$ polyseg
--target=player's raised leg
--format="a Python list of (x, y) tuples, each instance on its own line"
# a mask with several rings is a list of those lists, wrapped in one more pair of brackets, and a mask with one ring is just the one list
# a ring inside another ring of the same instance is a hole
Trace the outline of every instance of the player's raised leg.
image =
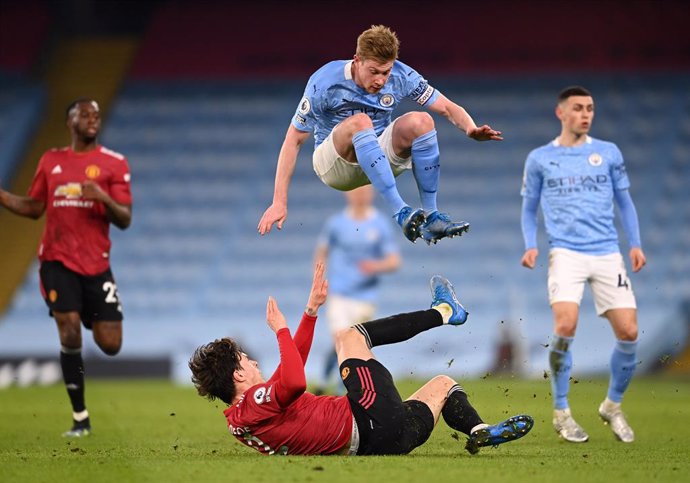
[(356, 114), (341, 122), (333, 132), (333, 142), (338, 154), (345, 159), (351, 162), (357, 162), (376, 190), (384, 199), (396, 221), (401, 227), (406, 238), (413, 242), (420, 236), (419, 227), (424, 221), (423, 209), (414, 210), (408, 206), (399, 194), (393, 172), (388, 159), (380, 146), (370, 118), (364, 114)]
[(458, 300), (453, 288), (448, 280), (436, 274), (431, 280), (432, 301), (430, 309), (419, 311), (399, 314), (384, 318), (357, 324), (351, 328), (336, 333), (336, 348), (339, 363), (348, 358), (352, 357), (366, 360), (373, 357), (370, 351), (373, 347), (405, 341), (424, 331), (446, 324), (459, 325), (466, 321), (468, 313)]
[(469, 229), (469, 223), (463, 221), (454, 223), (447, 214), (438, 211), (437, 198), (441, 170), (439, 145), (433, 119), (427, 112), (411, 112), (397, 119), (393, 128), (393, 147), (396, 153), (402, 157), (411, 156), (413, 173), (417, 184), (421, 202), (427, 218), (421, 228), (421, 235), (428, 244), (435, 243), (442, 238), (461, 235)]

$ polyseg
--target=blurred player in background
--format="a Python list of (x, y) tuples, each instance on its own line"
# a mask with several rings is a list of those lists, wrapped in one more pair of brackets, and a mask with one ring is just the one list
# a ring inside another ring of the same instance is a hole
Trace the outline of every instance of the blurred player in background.
[(91, 426), (84, 395), (84, 366), (81, 353), (82, 343), (81, 324), (93, 331), (94, 340), (105, 354), (114, 355), (120, 351), (122, 340), (122, 309), (109, 261), (110, 250), (109, 223), (125, 230), (131, 223), (131, 200), (129, 167), (125, 157), (98, 144), (97, 139), (101, 127), (100, 108), (93, 99), (79, 99), (67, 106), (66, 123), (71, 135), (71, 146), (49, 150), (42, 156), (27, 196), (19, 196), (0, 189), (0, 204), (17, 215), (37, 219), (46, 213), (46, 223), (39, 251), (41, 288), (42, 294), (57, 325), (61, 346), (60, 359), (64, 380), (73, 410), (73, 426), (63, 436), (80, 437), (90, 434)]
[[(339, 331), (374, 318), (381, 274), (397, 270), (402, 262), (389, 219), (381, 214), (372, 204), (375, 193), (370, 184), (346, 192), (347, 206), (343, 211), (329, 218), (323, 228), (318, 240), (315, 256), (316, 262), (327, 265), (330, 283), (327, 316), (330, 330), (333, 337)], [(321, 393), (326, 392), (332, 375), (337, 365), (337, 356), (334, 349), (327, 355), (322, 378), (316, 392)]]
[(590, 92), (579, 86), (567, 88), (560, 93), (555, 113), (561, 122), (561, 134), (548, 144), (532, 151), (526, 159), (522, 191), (523, 201), (521, 221), (526, 250), (520, 263), (527, 268), (534, 268), (537, 257), (537, 209), (541, 206), (550, 246), (548, 277), (548, 290), (555, 323), (550, 355), (552, 392), (554, 399), (553, 427), (564, 440), (583, 443), (589, 439), (587, 433), (572, 417), (568, 402), (569, 381), (572, 364), (571, 346), (575, 336), (584, 284), (588, 282), (592, 290), (598, 315), (608, 318), (617, 340), (610, 361), (610, 381), (607, 396), (598, 408), (601, 418), (610, 425), (616, 437), (623, 442), (633, 442), (634, 434), (621, 409), (621, 401), (635, 371), (638, 330), (635, 298), (620, 250), (614, 220), (614, 199), (620, 211), (624, 230), (630, 247), (629, 254), (633, 272), (639, 271), (647, 262), (641, 246), (637, 213), (628, 189), (630, 185), (621, 152), (615, 144), (588, 136), (594, 116), (594, 102)]
[(457, 299), (451, 283), (437, 275), (430, 280), (433, 298), (430, 309), (363, 323), (336, 333), (336, 346), (341, 376), (347, 389), (347, 396), (316, 396), (307, 392), (304, 368), (311, 346), (318, 309), (326, 300), (328, 289), (323, 264), (317, 262), (305, 312), (293, 339), (283, 315), (272, 297), (268, 299), (266, 316), (269, 327), (276, 335), (280, 353), (280, 363), (273, 375), (265, 381), (255, 361), (249, 359), (233, 339), (223, 338), (197, 348), (189, 363), (198, 393), (210, 400), (220, 399), (229, 406), (224, 412), (231, 433), (241, 442), (265, 454), (315, 455), (319, 454), (362, 455), (406, 454), (426, 442), (441, 415), (451, 428), (468, 435), (466, 449), (474, 455), (480, 447), (497, 445), (518, 439), (530, 431), (534, 420), (528, 415), (515, 416), (493, 426), (484, 423), (468, 400), (467, 394), (453, 379), (444, 375), (436, 376), (403, 402), (388, 370), (374, 358), (370, 348), (407, 340), (424, 331), (447, 324), (460, 325), (466, 321), (467, 313)]
[[(389, 211), (411, 242), (422, 236), (427, 243), (435, 243), (442, 238), (460, 235), (470, 227), (467, 222), (454, 222), (437, 208), (437, 193), (440, 177), (439, 147), (433, 118), (425, 112), (411, 112), (393, 120), (393, 111), (407, 98), (444, 117), (469, 137), (478, 141), (501, 140), (501, 133), (485, 125), (478, 127), (465, 109), (451, 101), (435, 89), (416, 71), (398, 60), (399, 41), (395, 33), (380, 24), (364, 31), (357, 40), (356, 52), (352, 60), (337, 60), (326, 64), (311, 76), (288, 130), (278, 158), (272, 205), (265, 211), (258, 225), (259, 234), (267, 234), (275, 222), (280, 230), (287, 217), (288, 190), (299, 150), (313, 130), (315, 141), (313, 164), (315, 172), (324, 183), (338, 190), (347, 191), (370, 183), (387, 203)], [(411, 168), (419, 190), (422, 209), (413, 209), (400, 197), (394, 177)]]

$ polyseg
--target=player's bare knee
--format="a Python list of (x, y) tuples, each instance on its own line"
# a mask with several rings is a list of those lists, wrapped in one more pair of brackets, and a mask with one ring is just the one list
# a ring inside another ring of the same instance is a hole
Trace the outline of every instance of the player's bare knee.
[(99, 347), (106, 355), (110, 356), (114, 356), (118, 354), (121, 348), (121, 341), (109, 341), (97, 343)]
[(94, 334), (94, 340), (98, 346), (106, 355), (113, 356), (120, 352), (122, 341), (122, 332), (108, 327), (103, 327), (99, 325), (95, 327)]
[(625, 341), (633, 341), (637, 340), (638, 336), (638, 329), (635, 325), (621, 329), (619, 329), (618, 334), (618, 339)]
[(421, 136), (429, 132), (434, 129), (434, 121), (430, 114), (425, 112), (413, 112), (408, 114), (411, 127), (415, 137)]
[(66, 347), (75, 348), (80, 348), (82, 344), (80, 326), (78, 325), (75, 326), (71, 325), (64, 325), (59, 327), (59, 335), (61, 344)]
[(110, 356), (114, 356), (118, 354), (120, 350), (121, 346), (117, 345), (119, 346), (111, 347), (107, 347), (103, 349), (103, 351), (106, 355)]
[(577, 325), (577, 321), (573, 321), (569, 319), (563, 318), (561, 319), (557, 319), (555, 325), (555, 333), (562, 337), (574, 337), (576, 332)]
[(353, 135), (358, 132), (364, 130), (373, 128), (373, 124), (371, 118), (367, 115), (363, 113), (358, 113), (353, 115), (343, 122), (343, 127), (347, 127), (348, 131)]
[(445, 393), (452, 387), (458, 383), (450, 377), (446, 375), (438, 375), (434, 377), (429, 381)]
[(366, 341), (363, 335), (357, 330), (351, 327), (340, 331), (336, 332), (335, 337), (335, 343), (336, 351), (339, 355), (342, 349), (359, 345), (366, 347)]

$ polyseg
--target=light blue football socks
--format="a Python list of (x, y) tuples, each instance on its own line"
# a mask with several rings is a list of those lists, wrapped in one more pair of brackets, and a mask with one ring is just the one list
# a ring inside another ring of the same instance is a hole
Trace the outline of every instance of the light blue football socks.
[(387, 158), (378, 143), (376, 135), (373, 129), (366, 129), (355, 134), (352, 139), (353, 144), (359, 164), (375, 189), (379, 192), (391, 209), (394, 215), (407, 205), (403, 200), (398, 192), (394, 176)]
[(554, 409), (565, 409), (569, 407), (567, 398), (569, 390), (569, 380), (572, 367), (572, 355), (570, 348), (574, 338), (554, 335), (553, 337), (549, 360), (551, 371), (551, 382), (554, 405)]
[(620, 403), (636, 369), (636, 355), (637, 341), (629, 341), (617, 340), (610, 361), (610, 378), (607, 396), (611, 401)]
[(436, 130), (434, 129), (429, 132), (417, 138), (413, 141), (411, 149), (413, 164), (413, 173), (417, 183), (422, 207), (427, 214), (437, 211), (437, 193), (440, 177), (440, 156)]

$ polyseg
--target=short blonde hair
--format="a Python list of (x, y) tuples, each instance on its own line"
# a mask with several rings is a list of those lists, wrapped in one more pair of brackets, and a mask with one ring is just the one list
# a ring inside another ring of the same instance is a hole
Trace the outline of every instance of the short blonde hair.
[(356, 55), (363, 60), (369, 59), (382, 63), (389, 62), (397, 59), (400, 43), (396, 33), (391, 30), (387, 27), (382, 25), (372, 25), (371, 27), (360, 34), (357, 41)]

